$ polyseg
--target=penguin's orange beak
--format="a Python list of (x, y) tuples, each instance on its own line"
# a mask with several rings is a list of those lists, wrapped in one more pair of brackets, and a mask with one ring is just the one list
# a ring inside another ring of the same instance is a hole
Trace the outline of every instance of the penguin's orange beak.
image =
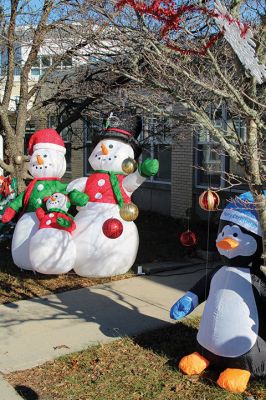
[(239, 246), (239, 242), (231, 238), (225, 238), (220, 241), (216, 243), (216, 246), (221, 249), (224, 250), (232, 250), (238, 247)]
[(36, 159), (37, 157), (37, 161), (38, 165), (43, 165), (44, 163), (44, 162), (43, 158), (39, 155), (37, 155)]
[(102, 152), (104, 155), (108, 155), (108, 149), (103, 142), (101, 145)]

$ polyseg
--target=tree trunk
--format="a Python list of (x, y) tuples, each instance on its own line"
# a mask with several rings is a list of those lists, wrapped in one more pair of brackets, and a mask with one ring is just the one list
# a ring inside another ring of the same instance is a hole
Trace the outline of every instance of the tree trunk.
[(27, 157), (24, 156), (24, 138), (20, 137), (19, 139), (17, 136), (10, 135), (6, 137), (6, 154), (13, 171), (11, 174), (12, 176), (17, 178), (18, 193), (21, 193), (25, 188), (25, 179), (27, 175)]
[(262, 191), (262, 193), (253, 193), (255, 200), (259, 217), (260, 222), (263, 236), (262, 235), (263, 245), (262, 263), (261, 268), (262, 272), (266, 275), (266, 198)]
[(24, 161), (23, 160), (21, 164), (14, 164), (14, 175), (17, 179), (18, 191), (18, 193), (21, 193), (24, 189), (25, 191), (25, 174), (27, 169), (26, 165), (28, 164)]
[(266, 276), (266, 198), (264, 195), (263, 188), (260, 171), (260, 165), (261, 161), (260, 152), (260, 146), (263, 144), (260, 144), (258, 136), (258, 128), (256, 123), (252, 118), (249, 122), (249, 127), (247, 137), (247, 147), (249, 159), (248, 162), (248, 168), (247, 170), (248, 174), (249, 186), (254, 198), (259, 219), (262, 231), (263, 247), (263, 252), (262, 257), (263, 261), (261, 269)]

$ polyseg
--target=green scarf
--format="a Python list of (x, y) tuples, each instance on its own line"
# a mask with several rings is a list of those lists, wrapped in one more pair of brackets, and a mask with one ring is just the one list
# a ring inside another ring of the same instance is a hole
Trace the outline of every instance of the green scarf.
[(124, 201), (120, 188), (119, 181), (117, 177), (117, 175), (128, 175), (122, 172), (117, 172), (102, 170), (95, 170), (94, 173), (104, 173), (109, 175), (110, 182), (119, 207), (120, 208), (123, 206), (124, 202)]
[(59, 212), (68, 216), (72, 219), (74, 220), (74, 217), (70, 214), (68, 212), (61, 210), (63, 209), (57, 208), (52, 208), (46, 211), (48, 212), (46, 213)]

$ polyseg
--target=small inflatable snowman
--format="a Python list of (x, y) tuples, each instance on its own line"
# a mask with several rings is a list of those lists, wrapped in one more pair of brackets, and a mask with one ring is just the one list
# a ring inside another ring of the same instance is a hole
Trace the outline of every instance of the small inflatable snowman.
[(129, 215), (137, 212), (131, 202), (131, 195), (148, 177), (158, 173), (158, 161), (149, 159), (145, 160), (134, 173), (126, 174), (123, 170), (122, 165), (124, 161), (130, 159), (134, 161), (139, 157), (141, 150), (136, 138), (141, 131), (141, 120), (132, 115), (124, 116), (111, 114), (107, 120), (104, 131), (95, 139), (96, 145), (89, 158), (89, 162), (93, 169), (93, 173), (88, 177), (81, 178), (74, 181), (69, 185), (68, 190), (75, 188), (89, 195), (91, 201), (84, 207), (80, 208), (75, 220), (77, 227), (73, 234), (77, 250), (77, 256), (74, 269), (79, 276), (102, 277), (117, 275), (125, 273), (130, 269), (134, 262), (137, 254), (139, 239), (137, 228), (133, 221), (137, 215)]
[(73, 268), (76, 255), (76, 250), (71, 233), (76, 227), (73, 217), (67, 212), (71, 204), (69, 198), (65, 195), (61, 193), (54, 193), (53, 195), (45, 199), (47, 212), (45, 212), (41, 207), (36, 210), (37, 217), (40, 222), (39, 229), (31, 239), (29, 252), (31, 264), (35, 271), (45, 274), (62, 274), (68, 272)]
[[(6, 223), (12, 220), (16, 213), (23, 213), (17, 224), (13, 235), (12, 244), (12, 255), (14, 263), (21, 268), (31, 270), (33, 269), (29, 255), (29, 246), (32, 236), (36, 234), (39, 226), (39, 221), (35, 213), (36, 209), (43, 206), (44, 197), (51, 196), (54, 192), (66, 193), (67, 184), (62, 183), (60, 178), (64, 175), (66, 168), (66, 164), (65, 155), (66, 151), (64, 143), (59, 134), (53, 129), (44, 129), (35, 132), (30, 138), (28, 152), (30, 156), (29, 167), (29, 171), (33, 177), (33, 179), (25, 190), (11, 202), (2, 217), (2, 222)], [(82, 206), (86, 204), (88, 200), (88, 195), (74, 191), (68, 194), (72, 204)]]

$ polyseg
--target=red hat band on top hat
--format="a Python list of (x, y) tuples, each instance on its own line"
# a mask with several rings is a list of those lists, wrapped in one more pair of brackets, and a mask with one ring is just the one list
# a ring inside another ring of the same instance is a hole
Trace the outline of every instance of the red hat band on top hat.
[(104, 131), (109, 132), (113, 132), (111, 131), (121, 133), (124, 135), (131, 137), (133, 136), (133, 133), (131, 133), (128, 131), (122, 129), (116, 128), (108, 128)]
[(39, 149), (53, 149), (63, 153), (64, 155), (66, 152), (65, 145), (63, 140), (56, 130), (55, 130), (51, 128), (47, 128), (45, 129), (36, 131), (31, 137), (29, 142), (28, 149), (28, 154), (31, 155), (35, 151)]

